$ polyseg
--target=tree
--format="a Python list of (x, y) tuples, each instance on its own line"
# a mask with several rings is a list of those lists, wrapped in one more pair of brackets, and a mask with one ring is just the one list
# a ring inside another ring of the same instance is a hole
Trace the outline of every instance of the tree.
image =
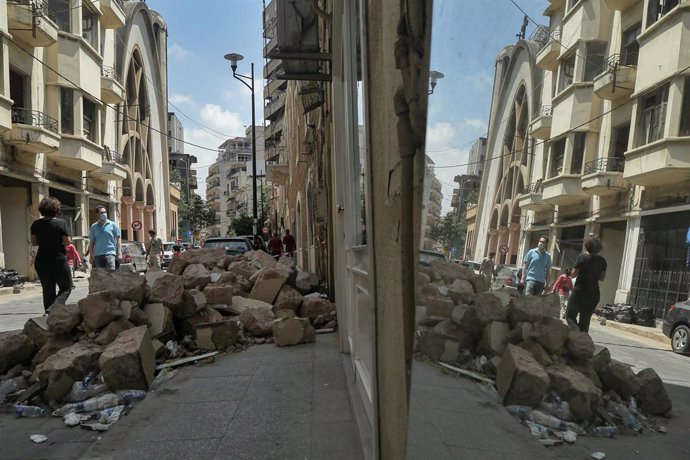
[(451, 211), (441, 218), (431, 229), (431, 238), (441, 244), (447, 252), (456, 253), (460, 251), (464, 246), (467, 226), (465, 219), (459, 220), (455, 212)]
[(253, 229), (253, 218), (246, 214), (242, 214), (240, 217), (236, 218), (230, 223), (230, 227), (236, 236), (243, 235), (252, 235)]
[(181, 201), (178, 208), (180, 219), (191, 224), (192, 229), (203, 228), (207, 226), (215, 224), (217, 221), (215, 213), (208, 205), (209, 204), (196, 194), (192, 193), (189, 201)]

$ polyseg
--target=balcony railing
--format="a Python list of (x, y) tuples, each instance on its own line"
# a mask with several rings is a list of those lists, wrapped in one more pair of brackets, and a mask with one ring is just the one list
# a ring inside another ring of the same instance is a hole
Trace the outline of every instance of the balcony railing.
[(595, 160), (589, 162), (585, 164), (584, 171), (584, 175), (592, 174), (598, 172), (623, 172), (624, 170), (625, 161), (624, 158), (614, 157), (608, 157), (604, 158), (599, 158)]
[(542, 180), (537, 181), (524, 186), (522, 194), (541, 193), (542, 191)]
[(118, 152), (114, 150), (112, 150), (108, 147), (104, 145), (104, 150), (105, 160), (109, 162), (113, 162), (117, 163), (121, 165), (126, 165), (126, 163), (124, 157)]
[(560, 29), (549, 30), (546, 26), (542, 26), (536, 29), (540, 31), (533, 34), (533, 37), (537, 36), (538, 39), (534, 38), (533, 39), (541, 44), (540, 49), (544, 48), (548, 45), (550, 41), (560, 41), (561, 35)]
[(115, 2), (123, 11), (124, 9), (124, 0), (114, 0), (114, 4)]
[(617, 71), (621, 66), (628, 67), (637, 67), (638, 53), (636, 52), (629, 52), (622, 54), (616, 54), (612, 55), (605, 59), (600, 70), (600, 74), (605, 73), (613, 73)]
[(543, 116), (551, 116), (552, 114), (552, 106), (548, 105), (542, 105), (535, 113), (533, 117), (533, 120)]
[(47, 0), (13, 0), (13, 3), (30, 6), (32, 8), (32, 12), (34, 16), (39, 17), (44, 16), (54, 20), (54, 12), (49, 8)]
[(58, 121), (41, 112), (23, 108), (12, 108), (12, 123), (16, 123), (38, 127), (51, 131), (57, 134), (58, 132)]
[(102, 66), (101, 73), (102, 76), (107, 78), (111, 78), (117, 81), (122, 84), (123, 84), (123, 78), (115, 68), (110, 66)]

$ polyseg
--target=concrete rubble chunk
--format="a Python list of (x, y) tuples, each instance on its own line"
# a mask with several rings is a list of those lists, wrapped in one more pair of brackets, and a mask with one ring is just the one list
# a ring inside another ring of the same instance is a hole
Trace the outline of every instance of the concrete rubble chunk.
[(122, 310), (123, 314), (122, 318), (128, 320), (129, 320), (133, 309), (137, 309), (140, 307), (139, 306), (136, 302), (132, 301), (124, 300), (120, 302), (120, 309)]
[(206, 298), (207, 303), (212, 305), (219, 304), (231, 306), (233, 305), (233, 298), (235, 294), (235, 288), (231, 285), (208, 285), (204, 288), (203, 292)]
[(200, 306), (199, 301), (202, 305), (205, 297), (197, 296), (196, 299), (192, 293), (199, 292), (195, 290), (185, 290), (182, 295), (180, 305), (170, 306), (169, 307), (175, 318), (179, 319), (183, 319), (194, 314)]
[(607, 366), (600, 370), (599, 375), (603, 384), (605, 389), (612, 389), (626, 400), (640, 391), (640, 384), (631, 366), (615, 360), (612, 360)]
[(595, 345), (595, 348), (593, 353), (592, 364), (597, 374), (611, 362), (611, 358), (610, 351), (605, 347), (599, 345)]
[(294, 283), (294, 287), (303, 295), (309, 294), (317, 290), (319, 285), (319, 280), (318, 276), (314, 273), (298, 270)]
[(46, 343), (36, 354), (33, 358), (32, 363), (35, 366), (42, 363), (47, 359), (62, 349), (70, 346), (74, 343), (74, 339), (67, 337), (51, 337)]
[(196, 329), (198, 325), (224, 321), (225, 319), (217, 310), (207, 307), (186, 318), (179, 320), (177, 324), (178, 328), (178, 336), (189, 335), (194, 335)]
[(506, 321), (505, 310), (501, 299), (489, 292), (484, 292), (482, 293), (478, 293), (473, 296), (472, 303), (475, 307), (477, 312), (477, 318), (482, 325), (485, 325), (495, 321)]
[(38, 379), (47, 385), (44, 394), (47, 400), (62, 401), (70, 391), (74, 382), (81, 380), (90, 372), (98, 369), (98, 360), (102, 352), (102, 348), (95, 344), (87, 342), (78, 342), (58, 351), (36, 367)]
[(0, 335), (0, 374), (4, 374), (5, 372), (19, 364), (27, 362), (30, 360), (35, 349), (34, 343), (27, 335), (20, 331), (15, 331)]
[(272, 328), (273, 335), (276, 345), (280, 347), (284, 346), (288, 346), (311, 342), (315, 341), (315, 332), (313, 327), (309, 321), (303, 318), (286, 318), (274, 322)]
[(417, 347), (419, 352), (435, 362), (438, 362), (445, 353), (445, 343), (446, 339), (440, 335), (435, 333), (432, 331), (425, 330), (420, 332), (417, 341)]
[(530, 352), (535, 359), (543, 366), (547, 367), (553, 364), (553, 361), (547, 352), (542, 345), (535, 341), (530, 339), (520, 343), (519, 346)]
[(78, 304), (67, 304), (65, 305), (54, 305), (49, 316), (47, 318), (46, 323), (49, 331), (56, 336), (66, 336), (72, 334), (75, 329), (81, 324), (82, 318)]
[[(131, 310), (130, 313), (129, 318), (127, 318), (130, 322), (136, 326), (151, 326), (151, 322), (147, 314), (140, 308), (136, 307)], [(125, 316), (122, 317), (125, 318)]]
[(586, 377), (599, 389), (603, 389), (603, 385), (599, 377), (592, 364), (591, 360), (580, 360), (578, 361), (574, 361), (569, 363), (570, 367), (577, 371), (581, 373)]
[(236, 315), (240, 315), (246, 310), (252, 308), (257, 308), (272, 309), (272, 305), (268, 303), (259, 300), (238, 296), (232, 296), (232, 302), (230, 307)]
[(420, 271), (421, 272), (418, 272), (416, 276), (416, 280), (417, 286), (421, 286), (427, 284), (431, 282), (431, 279), (428, 274), (425, 273)]
[(155, 354), (148, 329), (142, 325), (120, 333), (116, 340), (106, 347), (100, 357), (99, 362), (104, 381), (111, 391), (136, 389), (141, 390), (148, 390), (153, 378), (155, 367)]
[(304, 296), (304, 298), (299, 313), (300, 317), (308, 318), (313, 323), (320, 315), (335, 315), (336, 311), (336, 306), (326, 298), (321, 297), (319, 294), (314, 293)]
[(167, 350), (164, 344), (160, 340), (156, 339), (152, 339), (152, 347), (153, 347), (156, 359), (160, 358), (164, 355)]
[(436, 294), (442, 297), (448, 297), (449, 295), (449, 289), (448, 287), (443, 285), (438, 285), (440, 286), (436, 286)]
[(276, 267), (263, 268), (257, 273), (252, 290), (249, 297), (253, 299), (260, 300), (272, 304), (275, 300), (279, 292), (290, 276), (283, 272)]
[(167, 272), (169, 274), (178, 275), (182, 275), (185, 269), (190, 263), (189, 261), (184, 258), (180, 257), (173, 257), (168, 267)]
[(672, 403), (668, 395), (665, 387), (661, 379), (654, 369), (650, 368), (646, 368), (637, 373), (636, 377), (640, 387), (635, 396), (642, 410), (654, 415), (665, 415), (671, 411), (672, 407)]
[(274, 314), (271, 309), (261, 308), (249, 308), (242, 312), (239, 318), (245, 329), (255, 336), (259, 337), (269, 335), (272, 333), (272, 324), (275, 318)]
[(431, 262), (430, 267), (432, 272), (436, 274), (438, 278), (443, 279), (446, 283), (451, 283), (458, 279), (469, 280), (475, 274), (470, 268), (457, 264), (444, 262), (439, 260)]
[(232, 263), (228, 266), (227, 271), (231, 272), (248, 280), (259, 270), (245, 262), (237, 261)]
[(445, 320), (440, 322), (433, 327), (433, 332), (443, 338), (452, 340), (458, 344), (459, 348), (464, 349), (473, 349), (475, 342), (475, 334), (462, 328), (462, 327), (453, 321), (449, 320)]
[(210, 270), (217, 266), (218, 261), (224, 261), (226, 256), (225, 248), (219, 247), (221, 248), (203, 248), (195, 250), (184, 251), (178, 257), (183, 259), (189, 264), (202, 264)]
[(433, 317), (450, 318), (455, 307), (455, 304), (452, 299), (448, 298), (440, 297), (427, 297), (426, 302), (427, 314)]
[[(24, 324), (23, 333), (30, 338), (37, 350), (40, 349), (46, 343), (50, 336), (47, 319), (49, 317), (43, 316), (31, 318)], [(63, 305), (55, 305), (54, 308), (60, 307)]]
[[(145, 273), (145, 277), (148, 287), (152, 287), (156, 280), (169, 274), (178, 274), (171, 272), (169, 268), (167, 272), (162, 270), (150, 270)], [(177, 258), (174, 259), (177, 260)]]
[(516, 325), (516, 328), (520, 328), (522, 340), (526, 340), (530, 339), (531, 335), (531, 333), (534, 327), (532, 323), (526, 322), (521, 322)]
[(213, 350), (224, 350), (238, 342), (239, 334), (239, 324), (234, 320), (225, 320), (216, 322), (198, 325), (195, 332), (196, 336), (196, 343), (199, 348)]
[(183, 302), (184, 286), (184, 280), (181, 276), (168, 274), (158, 279), (157, 279), (153, 285), (149, 298), (149, 302), (154, 303), (163, 303), (169, 308), (175, 308), (180, 306)]
[(508, 308), (508, 318), (512, 326), (520, 322), (536, 322), (545, 317), (559, 318), (560, 308), (557, 296), (531, 296), (523, 295), (512, 298)]
[(150, 323), (150, 334), (152, 338), (155, 338), (163, 342), (176, 338), (176, 333), (172, 314), (170, 310), (161, 303), (152, 303), (144, 306), (143, 312), (147, 317)]
[(107, 291), (115, 298), (121, 300), (130, 300), (135, 301), (138, 305), (142, 303), (146, 295), (146, 279), (136, 273), (123, 272), (118, 270), (116, 271), (94, 268), (91, 272), (89, 279), (89, 295), (101, 291)]
[(274, 312), (276, 319), (288, 319), (297, 317), (295, 311), (287, 309), (278, 309), (274, 311)]
[(454, 302), (459, 303), (466, 304), (470, 303), (474, 295), (474, 289), (472, 285), (469, 281), (462, 279), (455, 279), (449, 288), (448, 294)]
[(472, 285), (475, 293), (481, 293), (489, 290), (489, 283), (486, 278), (482, 275), (474, 275), (468, 279)]
[(102, 329), (95, 341), (98, 345), (104, 346), (108, 345), (113, 342), (120, 333), (128, 329), (135, 327), (133, 324), (123, 318), (112, 322)]
[(591, 337), (588, 333), (576, 331), (570, 331), (566, 344), (566, 348), (572, 357), (578, 360), (587, 360), (593, 356), (595, 349), (594, 343)]
[(260, 268), (269, 267), (276, 265), (276, 260), (270, 255), (263, 251), (260, 250), (256, 251), (249, 251), (244, 254), (244, 258), (248, 260), (257, 262)]
[(195, 289), (193, 288), (203, 289), (206, 285), (210, 283), (210, 271), (202, 264), (197, 263), (195, 264), (190, 264), (185, 268), (183, 273), (184, 285), (186, 289)]
[(506, 346), (505, 339), (511, 329), (507, 323), (499, 321), (494, 321), (485, 326), (481, 339), (478, 346), (478, 353), (486, 355), (488, 357), (501, 356), (505, 350)]
[(207, 300), (204, 292), (200, 291), (196, 289), (191, 290), (187, 291), (192, 299), (194, 308), (197, 312), (207, 307)]
[(521, 329), (517, 327), (515, 327), (509, 331), (504, 340), (507, 345), (509, 343), (514, 345), (518, 345), (523, 342), (522, 333)]
[(499, 395), (503, 398), (504, 405), (522, 405), (535, 407), (541, 402), (549, 387), (550, 380), (546, 370), (532, 356), (528, 351), (516, 346), (509, 344), (506, 349), (497, 370), (496, 384)]
[(564, 346), (571, 330), (568, 326), (558, 319), (550, 317), (542, 317), (540, 321), (533, 324), (533, 328), (530, 337), (540, 343), (547, 350), (552, 353), (562, 353), (564, 350)]
[(275, 310), (282, 310), (286, 309), (295, 312), (299, 311), (303, 301), (303, 295), (289, 285), (284, 285), (279, 292), (274, 303)]
[(562, 365), (557, 365), (546, 368), (551, 381), (550, 389), (556, 392), (563, 400), (568, 401), (572, 413), (577, 421), (590, 420), (593, 418), (593, 407), (599, 404), (601, 395), (601, 391), (583, 374), (568, 366)]
[(79, 310), (83, 318), (84, 325), (90, 329), (95, 330), (102, 328), (111, 322), (122, 317), (123, 313), (120, 307), (120, 300), (112, 295), (109, 291), (99, 291), (89, 295), (78, 302)]

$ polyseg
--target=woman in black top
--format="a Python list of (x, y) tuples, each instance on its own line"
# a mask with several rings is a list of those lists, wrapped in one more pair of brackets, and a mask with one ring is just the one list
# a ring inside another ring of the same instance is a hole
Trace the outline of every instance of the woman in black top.
[[(61, 202), (55, 197), (45, 197), (39, 204), (39, 212), (43, 217), (33, 222), (31, 226), (31, 244), (39, 247), (35, 260), (35, 268), (42, 285), (44, 309), (47, 313), (50, 308), (56, 302), (64, 304), (72, 289), (72, 282), (66, 252), (66, 247), (71, 241), (65, 221), (56, 217), (60, 212)], [(56, 284), (59, 290), (56, 295)]]
[(588, 332), (591, 318), (600, 299), (599, 282), (605, 280), (607, 265), (606, 260), (598, 254), (602, 251), (602, 243), (598, 237), (588, 237), (584, 243), (586, 253), (579, 256), (571, 276), (576, 278), (574, 289), (566, 310), (567, 321), (570, 326), (583, 332)]

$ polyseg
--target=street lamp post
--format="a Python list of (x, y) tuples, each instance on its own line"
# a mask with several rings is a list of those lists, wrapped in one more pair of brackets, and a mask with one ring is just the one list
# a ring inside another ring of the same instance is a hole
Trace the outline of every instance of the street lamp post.
[(255, 112), (254, 70), (254, 63), (251, 63), (251, 72), (250, 76), (236, 74), (237, 62), (244, 59), (242, 55), (235, 53), (230, 53), (223, 56), (226, 60), (230, 61), (233, 77), (250, 89), (251, 93), (252, 127), (252, 168), (253, 172), (252, 177), (253, 203), (253, 236), (257, 235), (258, 212), (257, 205), (257, 178), (256, 153)]

